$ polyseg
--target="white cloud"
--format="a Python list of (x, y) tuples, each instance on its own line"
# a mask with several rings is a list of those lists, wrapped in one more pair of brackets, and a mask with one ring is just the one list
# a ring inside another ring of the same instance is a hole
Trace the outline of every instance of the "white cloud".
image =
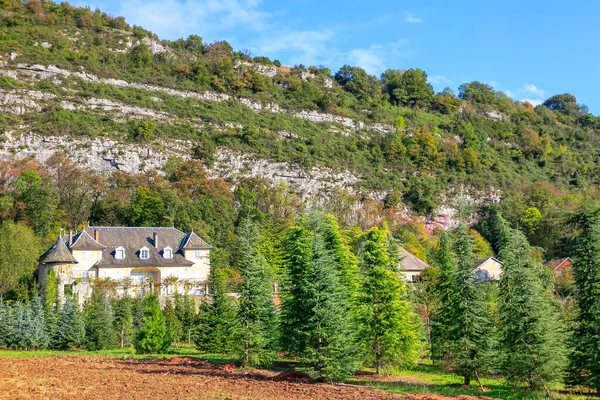
[(373, 46), (368, 49), (355, 49), (349, 52), (347, 57), (350, 64), (358, 66), (364, 69), (368, 73), (374, 75), (382, 72), (385, 67), (385, 65), (381, 57), (379, 49), (377, 46)]
[(280, 32), (280, 34), (274, 37), (271, 35), (264, 35), (254, 42), (255, 49), (257, 54), (274, 56), (280, 52), (291, 52), (291, 56), (287, 59), (289, 63), (294, 64), (316, 65), (326, 62), (332, 57), (328, 43), (334, 35), (333, 31), (327, 30), (320, 31), (316, 30), (307, 31), (292, 30), (285, 32)]
[(409, 12), (406, 12), (405, 15), (405, 22), (411, 24), (417, 23), (421, 23), (422, 21), (422, 19)]
[(532, 84), (525, 84), (524, 87), (524, 91), (531, 94), (542, 97), (545, 96), (545, 91), (537, 87), (536, 85)]
[(512, 97), (514, 96), (514, 93), (510, 90), (503, 90), (503, 92), (507, 95), (505, 96)]
[(528, 99), (526, 98), (519, 101), (523, 102), (527, 102), (534, 106), (535, 107), (543, 103), (544, 100), (538, 99)]
[(445, 85), (447, 86), (452, 84), (452, 82), (446, 77), (442, 75), (435, 75), (431, 76), (428, 76), (428, 82), (434, 85)]

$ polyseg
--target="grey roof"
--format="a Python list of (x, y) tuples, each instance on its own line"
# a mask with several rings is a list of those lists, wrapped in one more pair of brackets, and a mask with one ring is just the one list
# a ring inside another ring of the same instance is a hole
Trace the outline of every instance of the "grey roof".
[[(181, 244), (188, 235), (174, 228), (154, 227), (90, 227), (85, 229), (90, 236), (94, 236), (94, 231), (98, 230), (98, 242), (107, 247), (102, 250), (102, 260), (98, 262), (97, 266), (104, 267), (121, 267), (126, 266), (130, 267), (143, 266), (189, 266), (194, 264), (185, 258), (181, 249)], [(115, 252), (118, 247), (124, 247), (125, 259), (115, 259)], [(144, 247), (149, 249), (149, 259), (143, 259), (139, 258), (139, 250)], [(163, 250), (169, 246), (173, 252), (173, 257), (169, 259), (163, 258)], [(154, 233), (158, 233), (158, 248), (155, 247), (154, 238)]]
[(73, 243), (69, 243), (69, 248), (73, 250), (102, 250), (107, 247), (102, 244), (97, 242), (93, 237), (88, 234), (86, 230), (84, 230), (73, 237)]
[(406, 250), (402, 247), (399, 247), (398, 251), (398, 255), (400, 260), (398, 265), (400, 269), (407, 271), (422, 271), (426, 269), (429, 265), (423, 261), (418, 258), (414, 255)]
[(478, 268), (481, 265), (488, 260), (492, 260), (500, 264), (501, 265), (503, 265), (503, 263), (499, 260), (494, 257), (487, 257), (489, 258), (484, 258), (476, 259), (474, 262), (474, 268)]
[(77, 260), (73, 257), (71, 253), (67, 247), (62, 237), (59, 237), (52, 247), (45, 252), (41, 257), (41, 264), (54, 263), (65, 263), (76, 264)]
[(187, 234), (183, 241), (182, 240), (181, 249), (192, 250), (200, 249), (198, 250), (206, 249), (210, 249), (213, 247), (208, 244), (195, 233), (192, 231), (191, 233)]

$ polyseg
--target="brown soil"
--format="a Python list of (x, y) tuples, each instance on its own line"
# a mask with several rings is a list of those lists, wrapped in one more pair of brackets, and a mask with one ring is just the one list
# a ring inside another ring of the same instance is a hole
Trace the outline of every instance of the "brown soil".
[[(307, 383), (306, 376), (296, 371), (287, 371), (280, 373), (259, 370), (240, 371), (232, 364), (218, 366), (201, 359), (190, 357), (178, 357), (161, 360), (126, 360), (97, 356), (54, 356), (50, 357), (15, 358), (0, 358), (0, 399), (159, 399), (304, 399), (362, 399), (366, 400), (385, 399), (436, 400), (449, 399), (445, 397), (428, 395), (409, 395), (402, 397), (361, 387), (351, 386)], [(460, 396), (460, 400), (475, 399)]]

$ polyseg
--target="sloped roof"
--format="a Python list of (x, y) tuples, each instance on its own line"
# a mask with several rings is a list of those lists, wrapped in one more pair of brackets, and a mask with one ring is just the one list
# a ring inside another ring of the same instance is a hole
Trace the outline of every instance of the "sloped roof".
[(566, 258), (555, 259), (545, 262), (545, 266), (546, 265), (550, 267), (554, 270), (558, 269), (563, 266), (566, 262), (570, 262), (571, 261), (569, 257), (564, 257)]
[(41, 264), (54, 263), (70, 263), (75, 264), (79, 262), (75, 259), (72, 255), (65, 243), (62, 237), (59, 237), (52, 247), (43, 254), (41, 258)]
[(187, 250), (197, 250), (210, 249), (213, 247), (208, 244), (195, 233), (193, 231), (185, 236), (181, 244), (180, 248)]
[(401, 269), (407, 271), (422, 271), (426, 269), (429, 265), (423, 261), (418, 258), (414, 255), (403, 248), (404, 247), (399, 247), (398, 251), (398, 255), (400, 260), (398, 266)]
[(499, 260), (494, 257), (487, 257), (489, 258), (484, 258), (476, 259), (474, 262), (474, 268), (477, 268), (487, 261), (490, 260), (492, 260), (500, 264), (501, 265), (503, 265), (503, 263)]
[(73, 237), (73, 243), (70, 244), (69, 248), (73, 250), (103, 250), (106, 246), (96, 241), (93, 237), (88, 234), (86, 230), (84, 230)]

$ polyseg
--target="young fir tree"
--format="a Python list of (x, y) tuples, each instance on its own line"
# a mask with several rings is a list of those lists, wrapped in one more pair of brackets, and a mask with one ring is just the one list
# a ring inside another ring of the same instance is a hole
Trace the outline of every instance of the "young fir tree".
[(167, 350), (171, 342), (163, 313), (160, 308), (158, 297), (155, 293), (147, 293), (143, 300), (143, 318), (141, 328), (135, 332), (135, 337), (134, 344), (136, 352), (141, 353), (162, 353)]
[(336, 269), (334, 255), (327, 249), (323, 232), (323, 218), (306, 218), (298, 225), (291, 228), (286, 246), (287, 260), (283, 284), (283, 301), (280, 319), (281, 343), (283, 348), (306, 365), (305, 370), (314, 376), (330, 380), (344, 379), (355, 371), (357, 363), (354, 347), (355, 333), (352, 329), (352, 316), (349, 312), (344, 288), (340, 283)]
[(563, 340), (564, 334), (552, 296), (551, 289), (544, 286), (543, 266), (534, 259), (531, 248), (524, 234), (520, 230), (510, 229), (504, 222), (499, 257), (503, 262), (503, 271), (500, 282), (499, 314), (501, 326), (501, 348), (503, 356), (501, 367), (504, 376), (511, 382), (527, 382), (531, 388), (543, 387), (549, 396), (546, 381), (561, 378), (566, 360)]
[(238, 312), (238, 320), (240, 325), (238, 341), (238, 347), (242, 357), (244, 365), (256, 367), (270, 364), (275, 354), (274, 348), (275, 330), (275, 310), (273, 294), (272, 278), (270, 274), (270, 268), (265, 259), (257, 249), (260, 242), (260, 237), (257, 227), (249, 218), (242, 220), (238, 228), (239, 246), (239, 267), (243, 280), (241, 285)]
[(88, 350), (103, 350), (113, 348), (116, 343), (116, 336), (113, 325), (113, 317), (109, 302), (105, 294), (98, 290), (94, 290), (91, 297), (84, 310), (85, 336), (84, 348)]
[(46, 328), (47, 334), (50, 338), (54, 337), (58, 328), (59, 320), (58, 288), (58, 282), (56, 274), (52, 268), (47, 275), (44, 283), (43, 300), (43, 304), (46, 323)]
[(133, 299), (127, 295), (113, 301), (113, 323), (115, 331), (117, 335), (119, 346), (121, 348), (129, 347), (132, 343), (133, 339)]
[(376, 364), (376, 374), (380, 374), (384, 364), (391, 365), (407, 364), (414, 365), (418, 360), (420, 352), (419, 327), (419, 321), (418, 317), (407, 300), (407, 288), (401, 279), (397, 269), (397, 259), (390, 250), (390, 246), (396, 245), (388, 239), (389, 233), (385, 228), (373, 228), (365, 234), (365, 239), (363, 244), (361, 268), (362, 276), (362, 285), (359, 303), (359, 331), (358, 336), (367, 362)]
[(50, 338), (46, 324), (46, 318), (44, 310), (44, 306), (41, 298), (37, 296), (27, 305), (27, 309), (31, 314), (31, 324), (29, 328), (30, 333), (29, 334), (31, 341), (29, 348), (35, 350), (47, 348), (50, 343), (51, 336)]
[(219, 353), (230, 353), (234, 351), (238, 328), (236, 311), (234, 307), (232, 297), (227, 294), (223, 274), (218, 268), (213, 267), (210, 271), (209, 278), (209, 284), (211, 292), (211, 300), (202, 303), (200, 311), (197, 320), (195, 340), (196, 347), (201, 351)]
[(577, 286), (576, 296), (579, 312), (576, 319), (577, 323), (573, 338), (574, 350), (571, 355), (569, 368), (568, 383), (574, 385), (583, 385), (594, 389), (600, 393), (600, 211), (581, 210), (576, 216), (574, 221), (580, 232), (577, 238), (575, 260), (573, 267), (575, 282)]
[(12, 308), (5, 303), (1, 298), (0, 300), (0, 347), (10, 347), (13, 341), (12, 337), (13, 325), (14, 325), (13, 318), (13, 313)]
[(55, 333), (52, 340), (52, 348), (64, 350), (81, 348), (83, 345), (85, 337), (85, 327), (82, 313), (79, 306), (73, 298), (69, 296), (65, 298), (65, 302), (60, 313), (60, 319)]
[(165, 319), (166, 325), (171, 339), (175, 344), (178, 348), (178, 344), (181, 339), (183, 335), (183, 327), (181, 322), (176, 313), (175, 308), (171, 299), (167, 299), (163, 312)]
[(449, 238), (446, 234), (440, 242), (438, 253), (434, 258), (440, 268), (440, 281), (439, 285), (440, 307), (435, 316), (432, 332), (436, 355), (442, 358), (464, 377), (464, 385), (470, 385), (472, 378), (476, 377), (481, 387), (480, 375), (489, 371), (493, 365), (495, 354), (495, 332), (492, 312), (488, 309), (487, 304), (484, 283), (476, 279), (474, 268), (473, 238), (463, 225), (456, 230), (456, 237), (451, 243)]

